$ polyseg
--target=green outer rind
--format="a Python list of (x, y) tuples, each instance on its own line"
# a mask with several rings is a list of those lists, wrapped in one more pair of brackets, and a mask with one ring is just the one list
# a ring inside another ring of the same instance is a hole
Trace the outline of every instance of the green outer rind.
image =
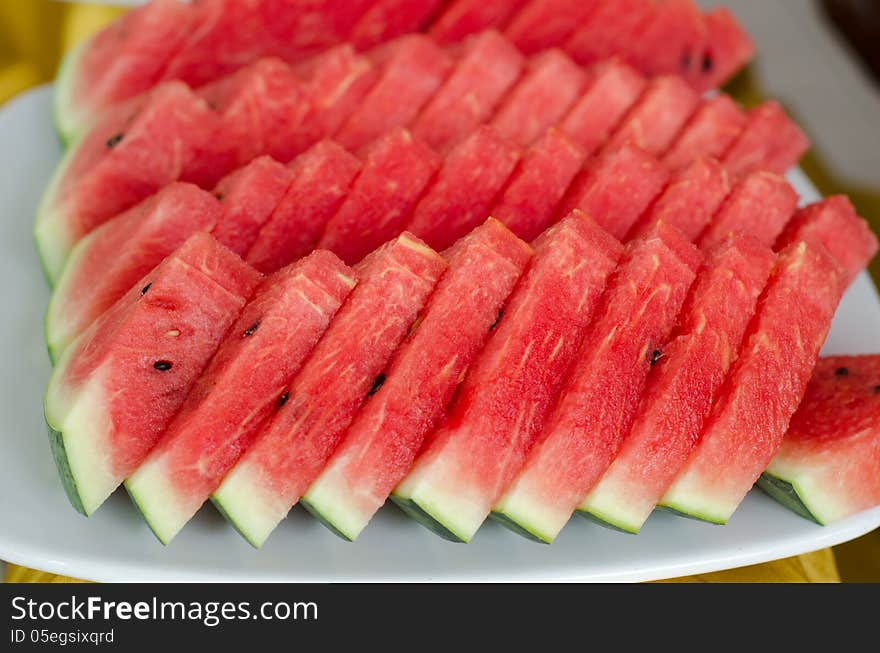
[(143, 509), (141, 504), (138, 500), (136, 493), (132, 491), (128, 484), (129, 483), (123, 483), (127, 493), (141, 515), (158, 541), (164, 545), (168, 544), (170, 540), (164, 540), (154, 526), (149, 517), (148, 512)]
[(551, 544), (552, 542), (529, 530), (520, 523), (512, 519), (504, 513), (500, 512), (492, 511), (488, 517), (501, 524), (513, 532), (532, 541), (544, 544)]
[(303, 497), (299, 501), (308, 511), (311, 514), (332, 532), (342, 539), (349, 542), (353, 542), (354, 539), (340, 530), (338, 526), (325, 514)]
[(457, 543), (465, 543), (469, 542), (452, 531), (439, 521), (426, 509), (415, 500), (397, 496), (393, 494), (390, 497), (393, 502), (403, 510), (403, 512), (430, 530), (430, 531), (446, 540)]
[(597, 511), (588, 511), (577, 509), (576, 513), (592, 522), (614, 531), (633, 535), (637, 534), (640, 530), (613, 518), (613, 516), (603, 514)]
[[(243, 537), (250, 545), (256, 549), (260, 549), (262, 544), (251, 537), (245, 529), (241, 527), (239, 523), (235, 520), (225, 507), (222, 500), (214, 494), (211, 494), (210, 500), (219, 513), (223, 516), (226, 521), (230, 523), (237, 533)], [(345, 537), (340, 534), (335, 533), (341, 537)], [(329, 528), (333, 529), (328, 525)]]
[(800, 516), (821, 525), (825, 525), (817, 516), (812, 513), (800, 495), (795, 484), (773, 475), (765, 471), (758, 480), (756, 485), (773, 499)]
[(61, 481), (67, 496), (74, 508), (83, 515), (88, 516), (83, 503), (75, 480), (70, 467), (64, 443), (63, 434), (50, 425), (47, 420), (48, 435), (52, 452)]
[(67, 148), (77, 140), (82, 129), (81, 122), (74, 107), (72, 95), (78, 64), (87, 46), (90, 41), (86, 41), (68, 52), (64, 57), (59, 68), (56, 78), (53, 96), (53, 121), (55, 129), (62, 147)]
[(677, 516), (705, 522), (717, 525), (726, 525), (726, 520), (716, 518), (694, 512), (688, 512), (680, 509), (672, 505), (660, 504), (656, 507), (664, 511), (669, 512)]

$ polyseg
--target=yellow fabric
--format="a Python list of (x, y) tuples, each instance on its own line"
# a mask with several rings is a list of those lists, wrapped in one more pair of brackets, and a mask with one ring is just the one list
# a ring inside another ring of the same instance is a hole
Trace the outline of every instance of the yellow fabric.
[[(52, 79), (60, 57), (65, 51), (118, 16), (122, 10), (104, 5), (59, 3), (48, 0), (1, 0), (0, 5), (0, 104), (26, 88)], [(674, 580), (670, 582), (840, 582), (834, 554), (829, 548), (815, 553), (740, 569)], [(873, 534), (844, 549), (855, 558), (847, 558), (847, 568), (856, 570), (876, 568), (876, 560), (880, 559), (880, 538)], [(13, 565), (7, 565), (6, 582), (64, 583), (77, 580)], [(875, 193), (859, 192), (853, 195), (864, 216), (880, 220), (880, 199)], [(844, 192), (812, 157), (808, 162), (808, 171), (824, 192)], [(864, 557), (863, 565), (858, 559)]]

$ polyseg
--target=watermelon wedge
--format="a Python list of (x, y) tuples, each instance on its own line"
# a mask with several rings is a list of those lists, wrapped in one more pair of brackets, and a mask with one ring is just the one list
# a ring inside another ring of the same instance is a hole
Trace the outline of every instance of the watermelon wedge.
[(349, 264), (357, 262), (372, 250), (402, 232), (407, 219), (439, 166), (438, 156), (431, 149), (413, 138), (407, 130), (396, 129), (372, 144), (366, 153), (363, 167), (346, 199), (326, 225), (317, 247), (333, 251)]
[(54, 284), (73, 245), (97, 226), (136, 204), (169, 183), (178, 179), (201, 153), (207, 150), (219, 127), (218, 115), (181, 83), (170, 83), (159, 87), (133, 104), (125, 105), (110, 113), (69, 151), (57, 168), (38, 209), (34, 231), (37, 248), (47, 279)]
[(797, 208), (798, 200), (797, 192), (793, 188), (783, 177), (766, 171), (760, 171), (751, 174), (737, 184), (699, 239), (700, 248), (707, 250), (722, 242), (732, 234), (741, 233), (749, 234), (768, 246), (772, 246)]
[(608, 276), (614, 269), (623, 249), (619, 242), (584, 215), (576, 212), (540, 236), (533, 244), (535, 253), (530, 266), (505, 307), (505, 314), (486, 346), (469, 369), (443, 424), (429, 439), (406, 478), (396, 488), (391, 498), (402, 508), (437, 533), (454, 541), (469, 542), (500, 496), (522, 466), (569, 368), (578, 352), (584, 332), (592, 319)]
[(768, 101), (748, 111), (746, 123), (739, 136), (724, 155), (723, 161), (733, 176), (743, 176), (753, 171), (764, 170), (782, 174), (797, 163), (809, 148), (810, 143), (807, 137), (794, 121), (788, 117), (780, 105), (774, 101)]
[(259, 274), (204, 233), (195, 235), (142, 280), (86, 330), (66, 351), (58, 362), (49, 381), (44, 406), (53, 452), (65, 489), (75, 509), (90, 516), (149, 453), (215, 351), (227, 328), (234, 322), (258, 282)]
[(142, 6), (132, 10), (87, 41), (67, 54), (58, 73), (54, 98), (54, 119), (62, 141), (69, 144), (81, 137), (108, 108), (152, 88), (160, 78), (167, 64), (182, 46), (192, 29), (195, 13), (191, 7), (176, 0), (154, 0)]
[(679, 132), (698, 107), (700, 100), (698, 95), (680, 76), (662, 76), (650, 80), (641, 97), (624, 118), (605, 146), (605, 150), (614, 149), (628, 143), (636, 145), (650, 154), (660, 157), (671, 146)]
[(126, 489), (160, 541), (166, 545), (191, 518), (219, 485), (223, 477), (253, 441), (262, 425), (289, 398), (284, 393), (287, 385), (302, 365), (337, 310), (356, 283), (356, 276), (334, 254), (319, 251), (266, 279), (224, 338), (218, 350), (165, 433), (143, 462), (125, 482)]
[(530, 54), (561, 45), (578, 27), (586, 21), (598, 5), (600, 0), (530, 0), (511, 20), (505, 29), (505, 35), (523, 53)]
[(598, 6), (564, 43), (563, 49), (580, 64), (589, 64), (617, 55), (627, 60), (633, 48), (652, 20), (656, 10), (655, 3), (651, 0), (600, 0)]
[(426, 436), (438, 423), (463, 373), (481, 350), (502, 307), (531, 256), (531, 249), (497, 221), (491, 219), (458, 242), (448, 254), (449, 267), (428, 302), (413, 331), (395, 355), (386, 373), (384, 382), (362, 408), (324, 469), (301, 500), (310, 511), (337, 534), (349, 540), (355, 539), (409, 469)]
[(332, 141), (325, 140), (316, 144), (295, 159), (290, 165), (291, 181), (282, 197), (267, 220), (261, 226), (245, 257), (248, 262), (261, 272), (272, 273), (311, 252), (327, 223), (344, 201), (354, 180), (362, 167), (360, 160)]
[(694, 88), (700, 87), (702, 80), (702, 56), (705, 49), (708, 34), (703, 14), (692, 0), (664, 0), (658, 4), (651, 20), (647, 23), (630, 50), (629, 57), (649, 76), (673, 73), (680, 75)]
[(877, 238), (864, 220), (857, 215), (854, 207), (846, 196), (839, 195), (830, 197), (806, 207), (797, 212), (789, 222), (776, 244), (776, 248), (780, 250), (792, 243), (804, 240), (809, 240), (822, 244), (843, 268), (842, 281), (847, 288), (858, 274), (862, 272), (878, 250)]
[(462, 46), (462, 53), (453, 71), (447, 80), (421, 112), (412, 128), (413, 134), (438, 151), (443, 154), (488, 120), (501, 100), (518, 79), (524, 66), (524, 58), (510, 42), (493, 29), (470, 38)]
[(707, 157), (719, 159), (725, 154), (744, 128), (747, 119), (744, 111), (728, 95), (719, 94), (714, 97), (704, 101), (693, 115), (662, 159), (665, 164), (673, 169), (679, 169), (698, 158)]
[(758, 482), (758, 486), (783, 504), (799, 514), (820, 524), (827, 524), (880, 505), (880, 437), (877, 430), (880, 425), (880, 356), (839, 356), (820, 359), (807, 388), (804, 399), (792, 420), (781, 447)]
[(740, 353), (708, 417), (698, 444), (662, 499), (661, 505), (681, 514), (720, 524), (726, 523), (778, 450), (791, 418), (801, 401), (842, 292), (838, 265), (823, 248), (808, 242), (798, 242), (780, 252), (770, 280), (760, 300)]
[(587, 82), (587, 73), (560, 50), (554, 49), (536, 56), (529, 61), (528, 69), (498, 110), (490, 123), (500, 135), (524, 147), (534, 142), (550, 127), (561, 121), (579, 98)]
[(496, 28), (503, 28), (515, 13), (526, 4), (527, 0), (451, 0), (433, 22), (428, 33), (440, 44), (457, 43), (469, 35), (489, 29)]
[(394, 128), (409, 126), (415, 119), (421, 110), (435, 94), (451, 72), (452, 61), (449, 55), (425, 36), (414, 35), (400, 39), (385, 47), (387, 51), (379, 55), (384, 59), (382, 76), (334, 137), (344, 147), (354, 152)]
[(616, 59), (599, 63), (590, 69), (590, 82), (580, 98), (558, 127), (587, 153), (591, 154), (600, 148), (642, 94), (647, 81), (636, 70)]
[(519, 237), (527, 241), (533, 240), (552, 222), (557, 208), (570, 184), (581, 169), (586, 157), (583, 151), (561, 132), (552, 128), (525, 153), (523, 158), (491, 212), (494, 217), (502, 222)]
[(288, 390), (289, 400), (265, 426), (255, 442), (244, 454), (213, 495), (213, 502), (252, 545), (259, 547), (316, 478), (373, 387), (381, 383), (381, 373), (410, 328), (446, 266), (444, 259), (413, 236), (405, 233), (370, 255), (358, 266), (358, 283)]
[(221, 209), (216, 199), (210, 194), (190, 184), (172, 183), (157, 194), (96, 229), (77, 244), (67, 262), (52, 295), (46, 314), (46, 340), (51, 360), (57, 361), (66, 348), (93, 322), (119, 300), (141, 279), (196, 232), (213, 230), (220, 219)]
[(717, 7), (705, 15), (706, 33), (707, 31), (705, 50), (700, 61), (702, 79), (697, 88), (703, 90), (719, 88), (752, 59), (755, 52), (755, 46), (741, 25), (726, 7)]
[(683, 465), (699, 438), (702, 426), (714, 399), (739, 351), (742, 339), (773, 265), (774, 256), (769, 247), (748, 236), (741, 236), (723, 244), (711, 253), (692, 290), (672, 339), (662, 350), (651, 373), (632, 428), (607, 472), (579, 506), (579, 510), (599, 521), (628, 532), (638, 532)]
[(595, 158), (571, 185), (561, 205), (560, 215), (565, 215), (573, 210), (578, 209), (589, 216), (616, 238), (621, 239), (628, 233), (632, 226), (663, 190), (669, 180), (669, 172), (656, 159), (637, 147), (628, 144)]
[(661, 223), (649, 237), (630, 244), (617, 271), (610, 280), (596, 318), (589, 328), (563, 389), (523, 467), (492, 510), (495, 518), (519, 534), (548, 543), (552, 542), (580, 503), (610, 465), (632, 423), (656, 351), (662, 352), (700, 263), (700, 253), (682, 235)]
[(417, 205), (406, 228), (438, 251), (445, 249), (485, 220), (495, 199), (513, 172), (520, 157), (520, 150), (514, 144), (499, 136), (492, 127), (484, 126), (476, 131), (452, 150), (443, 163), (435, 180)]
[(678, 229), (691, 241), (695, 241), (705, 229), (730, 192), (730, 182), (726, 171), (722, 165), (713, 159), (698, 159), (674, 175), (670, 183), (628, 235), (627, 240), (648, 234), (657, 223), (662, 221)]
[(358, 19), (351, 31), (349, 39), (358, 49), (364, 50), (404, 34), (421, 30), (430, 20), (445, 0), (376, 0), (371, 2), (365, 13)]

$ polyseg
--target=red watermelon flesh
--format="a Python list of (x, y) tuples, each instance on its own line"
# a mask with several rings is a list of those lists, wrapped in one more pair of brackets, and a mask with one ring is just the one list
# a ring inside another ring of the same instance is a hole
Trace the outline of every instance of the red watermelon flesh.
[(760, 171), (751, 174), (739, 182), (734, 188), (699, 240), (700, 247), (707, 250), (721, 242), (731, 234), (740, 233), (749, 234), (768, 246), (772, 246), (796, 210), (799, 199), (796, 191), (784, 178), (766, 171)]
[(228, 332), (206, 370), (196, 383), (176, 417), (148, 457), (125, 482), (128, 491), (159, 539), (167, 544), (197, 511), (252, 442), (263, 424), (287, 399), (284, 392), (356, 282), (356, 275), (333, 254), (321, 250), (266, 279)]
[(221, 213), (220, 205), (210, 194), (190, 184), (172, 183), (153, 196), (99, 227), (79, 242), (53, 292), (46, 316), (46, 338), (52, 360), (57, 360), (65, 349), (95, 320), (114, 304), (167, 256), (171, 255), (192, 234), (199, 231), (210, 231), (215, 228)]
[(359, 49), (367, 49), (401, 35), (421, 30), (444, 2), (444, 0), (375, 0), (354, 25), (349, 38), (350, 42)]
[(777, 452), (792, 416), (800, 403), (826, 337), (842, 291), (837, 264), (823, 248), (807, 241), (788, 246), (780, 253), (770, 280), (759, 301), (755, 316), (748, 329), (741, 352), (721, 390), (703, 429), (700, 440), (660, 504), (681, 513), (715, 523), (726, 523), (742, 500)]
[(325, 468), (302, 498), (305, 506), (343, 537), (355, 539), (409, 469), (426, 436), (439, 422), (463, 373), (482, 348), (505, 300), (512, 290), (531, 256), (531, 249), (497, 221), (490, 219), (454, 246), (448, 253), (449, 266), (418, 320), (417, 326), (398, 350), (387, 370), (384, 383), (364, 405)]
[(526, 4), (527, 0), (451, 0), (436, 19), (432, 23), (428, 33), (440, 44), (457, 43), (469, 35), (488, 29), (504, 27), (510, 19), (522, 6)]
[(769, 247), (748, 236), (739, 236), (724, 243), (710, 254), (687, 301), (672, 339), (661, 349), (652, 370), (632, 428), (610, 468), (581, 504), (578, 509), (622, 530), (637, 532), (665, 493), (697, 442), (713, 401), (739, 351), (743, 336), (774, 263), (774, 256)]
[(612, 149), (627, 143), (631, 143), (658, 157), (664, 154), (699, 105), (700, 99), (698, 95), (680, 76), (663, 76), (650, 80), (642, 96), (626, 116), (607, 142), (606, 149)]
[(260, 229), (245, 258), (254, 267), (264, 273), (274, 272), (312, 251), (328, 221), (340, 207), (362, 166), (359, 159), (332, 141), (325, 140), (316, 144), (295, 159), (289, 166), (291, 180), (284, 194)]
[(790, 244), (802, 240), (811, 240), (824, 246), (842, 268), (842, 280), (844, 287), (848, 287), (858, 274), (862, 272), (878, 250), (877, 238), (863, 219), (858, 216), (849, 199), (842, 195), (830, 197), (806, 207), (797, 212), (788, 224), (776, 244), (778, 251)]
[(246, 254), (256, 239), (263, 224), (268, 220), (286, 192), (293, 179), (293, 171), (270, 157), (264, 156), (256, 159), (246, 166), (225, 177), (214, 189), (214, 195), (221, 202), (222, 215), (213, 234), (220, 242), (241, 256)]
[(664, 0), (658, 4), (653, 17), (644, 27), (630, 50), (630, 56), (640, 70), (649, 76), (673, 73), (680, 75), (693, 87), (700, 87), (703, 75), (702, 68), (702, 56), (706, 48), (707, 30), (703, 14), (692, 0)]
[(633, 420), (656, 350), (662, 351), (698, 269), (701, 257), (695, 247), (673, 228), (660, 224), (650, 237), (630, 243), (616, 272), (609, 281), (595, 320), (589, 328), (563, 389), (523, 467), (494, 508), (496, 518), (520, 533), (547, 542), (552, 541), (613, 460)]
[(234, 322), (258, 282), (258, 274), (205, 233), (196, 234), (145, 277), (96, 321), (69, 347), (55, 368), (46, 393), (45, 412), (56, 461), (72, 504), (89, 516), (145, 458), (185, 399), (187, 392), (215, 351), (227, 328)]
[(452, 69), (452, 61), (449, 55), (425, 36), (413, 35), (398, 40), (388, 47), (388, 51), (379, 55), (384, 59), (382, 76), (334, 137), (338, 142), (351, 151), (355, 151), (394, 128), (410, 125), (418, 115), (422, 108), (440, 88)]
[(570, 184), (581, 169), (586, 158), (584, 152), (559, 130), (552, 128), (525, 153), (523, 158), (491, 212), (494, 217), (502, 222), (519, 237), (527, 241), (533, 240), (552, 223), (557, 208)]
[(670, 183), (647, 212), (642, 217), (630, 233), (628, 239), (647, 235), (657, 222), (662, 221), (677, 228), (691, 241), (696, 242), (731, 191), (729, 177), (724, 167), (714, 159), (698, 159), (674, 175)]
[(470, 541), (500, 496), (522, 466), (581, 343), (584, 332), (591, 321), (608, 277), (616, 266), (623, 249), (620, 243), (583, 214), (574, 213), (540, 236), (533, 244), (535, 253), (530, 266), (507, 303), (502, 320), (473, 364), (447, 413), (446, 419), (426, 444), (406, 478), (395, 488), (394, 501), (454, 541)]
[(500, 135), (524, 147), (534, 142), (550, 127), (560, 122), (578, 99), (587, 82), (586, 73), (560, 50), (554, 49), (538, 55), (531, 60), (527, 71), (498, 110), (491, 123)]
[(662, 160), (669, 168), (678, 169), (700, 157), (711, 157), (720, 159), (742, 132), (747, 120), (745, 112), (728, 95), (720, 94), (705, 101), (686, 125)]
[(317, 476), (373, 387), (381, 385), (381, 374), (396, 348), (402, 342), (437, 281), (447, 267), (444, 259), (410, 234), (403, 234), (367, 257), (358, 267), (358, 283), (289, 388), (289, 400), (262, 430), (254, 444), (225, 478), (212, 498), (227, 517), (253, 545), (259, 547)]
[(530, 54), (561, 45), (580, 25), (586, 21), (598, 5), (600, 0), (530, 0), (511, 20), (505, 29), (506, 37), (525, 54)]
[(600, 0), (598, 7), (589, 16), (583, 24), (565, 41), (563, 49), (580, 64), (589, 64), (617, 55), (629, 61), (629, 54), (654, 16), (656, 9), (653, 0)]
[(366, 154), (362, 170), (340, 208), (327, 223), (317, 246), (334, 252), (350, 264), (357, 262), (373, 249), (402, 232), (408, 217), (431, 180), (440, 164), (437, 155), (429, 148), (413, 138), (407, 130), (395, 129), (371, 145)]
[(880, 355), (866, 356), (839, 356), (820, 359), (807, 388), (803, 401), (794, 416), (781, 446), (758, 483), (761, 488), (803, 516), (824, 525), (880, 505), (880, 393)]
[(524, 65), (524, 58), (511, 43), (493, 29), (475, 36), (464, 43), (461, 55), (453, 71), (447, 80), (419, 115), (412, 128), (413, 134), (442, 154), (462, 140), (490, 117), (498, 104), (519, 77)]
[(520, 156), (520, 150), (514, 144), (499, 136), (492, 127), (485, 126), (479, 129), (453, 149), (442, 164), (435, 180), (418, 203), (407, 226), (408, 230), (424, 240), (432, 247), (438, 250), (444, 250), (485, 220), (495, 199), (515, 169)]
[(669, 180), (669, 171), (654, 158), (635, 146), (626, 145), (608, 152), (594, 159), (572, 184), (561, 204), (560, 215), (565, 215), (577, 208), (592, 218), (616, 238), (621, 239), (628, 233), (632, 226), (663, 190)]
[(700, 90), (718, 88), (751, 60), (755, 52), (755, 46), (743, 28), (726, 7), (717, 7), (705, 15), (706, 36), (706, 47), (700, 60), (701, 81), (697, 87)]
[(634, 69), (615, 58), (598, 64), (590, 69), (590, 81), (580, 98), (568, 114), (559, 124), (559, 128), (588, 154), (595, 152), (607, 139), (642, 94), (646, 84), (646, 79)]
[(742, 176), (760, 169), (782, 174), (795, 165), (809, 148), (809, 140), (796, 123), (789, 118), (779, 104), (773, 100), (762, 104), (748, 112), (747, 121), (741, 133), (725, 154), (723, 161), (734, 176)]

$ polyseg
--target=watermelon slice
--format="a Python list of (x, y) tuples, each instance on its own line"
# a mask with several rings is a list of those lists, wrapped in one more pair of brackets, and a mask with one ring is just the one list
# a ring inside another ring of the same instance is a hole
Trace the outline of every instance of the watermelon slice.
[(501, 100), (519, 77), (524, 65), (524, 58), (511, 43), (493, 29), (473, 37), (463, 44), (463, 51), (455, 68), (445, 83), (422, 111), (412, 128), (414, 135), (443, 154), (482, 124), (488, 120)]
[(469, 35), (491, 28), (503, 28), (515, 13), (526, 4), (527, 0), (451, 0), (432, 24), (428, 33), (439, 43), (443, 44), (459, 42)]
[(809, 148), (809, 140), (797, 124), (788, 117), (780, 105), (774, 101), (768, 101), (749, 111), (746, 123), (740, 135), (726, 153), (722, 160), (734, 176), (743, 176), (751, 172), (762, 169), (781, 174), (796, 164)]
[(655, 224), (661, 221), (677, 228), (692, 242), (697, 240), (730, 192), (730, 182), (725, 168), (714, 159), (697, 159), (692, 164), (676, 173), (667, 187), (632, 230), (627, 239), (631, 239), (648, 234)]
[(220, 242), (243, 257), (256, 239), (262, 226), (269, 218), (285, 194), (294, 177), (294, 171), (269, 157), (260, 157), (221, 180), (214, 190), (214, 195), (221, 202), (222, 214), (213, 233)]
[(629, 55), (640, 70), (649, 76), (673, 73), (680, 75), (693, 87), (699, 87), (702, 81), (702, 56), (705, 50), (707, 37), (707, 29), (703, 14), (692, 0), (664, 0), (658, 4), (651, 20), (646, 24), (631, 48)]
[(858, 274), (862, 272), (878, 250), (877, 238), (863, 219), (859, 217), (847, 196), (837, 195), (799, 210), (786, 227), (776, 244), (776, 248), (780, 250), (792, 243), (803, 240), (812, 240), (824, 246), (843, 268), (842, 280), (845, 287), (849, 286)]
[(374, 0), (366, 11), (357, 21), (351, 31), (349, 39), (358, 49), (364, 50), (406, 33), (418, 31), (424, 27), (444, 2), (444, 0)]
[(588, 154), (595, 152), (607, 139), (642, 94), (646, 84), (645, 78), (632, 68), (615, 58), (595, 65), (590, 71), (590, 82), (579, 100), (559, 125), (560, 129), (584, 150)]
[(385, 57), (381, 77), (334, 137), (343, 146), (352, 151), (357, 150), (395, 127), (405, 127), (413, 122), (423, 107), (434, 95), (442, 85), (452, 69), (452, 59), (426, 36), (412, 35), (398, 40), (386, 47), (388, 51), (378, 56)]
[(670, 227), (660, 224), (648, 238), (630, 244), (616, 273), (610, 280), (596, 318), (587, 333), (560, 395), (522, 469), (493, 509), (495, 518), (516, 532), (539, 541), (552, 542), (580, 503), (610, 465), (633, 420), (656, 351), (662, 351), (700, 264), (700, 253), (682, 235)]
[(529, 268), (505, 307), (505, 315), (481, 354), (471, 366), (442, 426), (432, 435), (411, 470), (392, 495), (395, 502), (438, 534), (454, 541), (470, 541), (498, 498), (520, 469), (542, 427), (546, 415), (579, 348), (583, 334), (590, 323), (609, 274), (614, 270), (623, 246), (584, 215), (576, 212), (540, 236), (534, 243), (535, 254)]
[(219, 127), (217, 116), (204, 101), (198, 100), (187, 87), (178, 82), (160, 86), (134, 104), (122, 106), (109, 114), (66, 154), (44, 194), (36, 217), (35, 236), (38, 252), (48, 280), (55, 283), (72, 246), (94, 228), (151, 195), (167, 184), (178, 179), (201, 153), (207, 150)]
[(71, 503), (82, 513), (90, 516), (148, 454), (183, 401), (187, 393), (215, 351), (227, 328), (234, 322), (257, 283), (259, 274), (204, 233), (195, 235), (140, 282), (87, 329), (65, 352), (52, 373), (45, 399), (45, 414), (57, 466)]
[(494, 200), (515, 169), (521, 153), (514, 144), (498, 136), (493, 128), (487, 126), (479, 129), (452, 150), (441, 167), (436, 179), (415, 208), (407, 229), (438, 250), (445, 249), (485, 220)]
[(578, 99), (587, 82), (587, 74), (560, 50), (554, 49), (538, 55), (531, 60), (527, 71), (494, 116), (491, 123), (500, 135), (524, 147), (534, 142), (550, 127), (560, 122), (566, 115)]
[(214, 357), (165, 433), (144, 461), (125, 482), (126, 488), (159, 540), (166, 545), (191, 518), (219, 485), (223, 477), (252, 442), (262, 425), (287, 399), (285, 389), (315, 345), (339, 307), (356, 283), (356, 276), (334, 254), (319, 251), (266, 279), (226, 335)]
[(768, 246), (772, 246), (797, 208), (798, 200), (797, 192), (793, 188), (784, 178), (766, 171), (759, 171), (748, 176), (736, 185), (699, 240), (700, 247), (707, 250), (721, 242), (732, 234), (746, 232)]
[(449, 267), (431, 297), (414, 330), (398, 351), (388, 369), (383, 383), (360, 411), (327, 465), (301, 500), (308, 509), (340, 536), (350, 540), (355, 539), (409, 469), (426, 436), (438, 423), (463, 373), (478, 354), (498, 317), (499, 311), (531, 256), (531, 249), (497, 221), (491, 219), (456, 244), (448, 254)]
[(808, 242), (798, 242), (780, 252), (769, 283), (760, 300), (739, 356), (711, 411), (698, 444), (662, 499), (661, 505), (679, 513), (720, 524), (727, 522), (749, 490), (776, 454), (791, 418), (800, 403), (826, 337), (842, 291), (838, 265), (823, 248)]
[(792, 420), (781, 447), (758, 482), (759, 487), (797, 513), (820, 524), (827, 524), (880, 505), (880, 437), (877, 430), (880, 425), (880, 355), (867, 356), (839, 356), (820, 359), (807, 388), (804, 399)]
[(520, 164), (491, 213), (519, 237), (527, 241), (533, 240), (552, 222), (557, 208), (571, 182), (581, 169), (586, 158), (584, 152), (561, 132), (552, 128), (525, 153)]
[(290, 165), (291, 182), (269, 218), (263, 224), (245, 258), (254, 267), (264, 273), (274, 272), (312, 251), (329, 219), (333, 216), (347, 196), (351, 185), (361, 168), (361, 161), (332, 141), (325, 140), (318, 143), (296, 158)]
[(327, 224), (317, 246), (334, 252), (350, 264), (357, 262), (373, 249), (402, 232), (406, 220), (439, 166), (438, 157), (431, 149), (414, 139), (406, 129), (395, 129), (380, 140), (372, 144), (366, 153), (364, 166), (343, 204)]
[(653, 18), (656, 10), (654, 2), (650, 0), (600, 0), (598, 7), (590, 14), (586, 20), (564, 43), (563, 49), (580, 64), (588, 64), (618, 55), (626, 59)]
[(607, 142), (605, 149), (614, 149), (626, 143), (631, 143), (658, 157), (664, 154), (699, 105), (700, 100), (698, 94), (679, 76), (662, 76), (653, 79), (649, 82), (642, 96), (626, 116)]
[(58, 73), (54, 98), (54, 119), (62, 140), (69, 144), (84, 134), (110, 106), (146, 91), (155, 85), (167, 64), (180, 48), (191, 31), (195, 13), (190, 6), (174, 0), (154, 0), (142, 6), (132, 10), (87, 41), (67, 54)]
[(726, 7), (717, 7), (704, 16), (707, 34), (705, 50), (700, 61), (702, 79), (697, 88), (703, 90), (719, 88), (752, 59), (755, 52), (755, 46), (743, 28)]
[(211, 231), (217, 225), (221, 212), (219, 204), (212, 195), (190, 184), (173, 183), (155, 195), (93, 231), (76, 245), (53, 292), (46, 315), (46, 338), (51, 360), (56, 361), (67, 347), (96, 319), (111, 307), (136, 283), (179, 247), (189, 236), (198, 231)]
[(737, 355), (748, 324), (773, 265), (774, 257), (769, 247), (748, 236), (741, 236), (723, 244), (711, 253), (691, 293), (672, 339), (662, 350), (651, 374), (633, 425), (618, 455), (600, 481), (580, 504), (579, 510), (604, 523), (628, 532), (638, 532), (681, 468), (698, 440), (703, 423), (711, 408), (713, 400)]
[(511, 20), (505, 29), (505, 34), (524, 54), (532, 54), (562, 44), (580, 25), (586, 21), (598, 5), (600, 0), (530, 0)]
[(289, 400), (264, 428), (258, 438), (229, 473), (213, 496), (214, 502), (249, 542), (258, 548), (317, 476), (373, 387), (381, 383), (383, 369), (405, 336), (446, 266), (444, 259), (413, 236), (405, 233), (367, 257), (358, 267), (358, 283), (288, 390)]
[(561, 205), (560, 215), (565, 215), (575, 209), (579, 209), (595, 220), (616, 238), (621, 239), (628, 233), (632, 226), (663, 190), (669, 179), (669, 173), (656, 159), (635, 146), (625, 145), (620, 148), (606, 153), (593, 160), (571, 185)]
[(721, 158), (727, 151), (743, 130), (747, 120), (745, 112), (726, 94), (719, 94), (705, 101), (691, 118), (673, 144), (663, 157), (663, 162), (671, 168), (678, 169), (700, 157)]

